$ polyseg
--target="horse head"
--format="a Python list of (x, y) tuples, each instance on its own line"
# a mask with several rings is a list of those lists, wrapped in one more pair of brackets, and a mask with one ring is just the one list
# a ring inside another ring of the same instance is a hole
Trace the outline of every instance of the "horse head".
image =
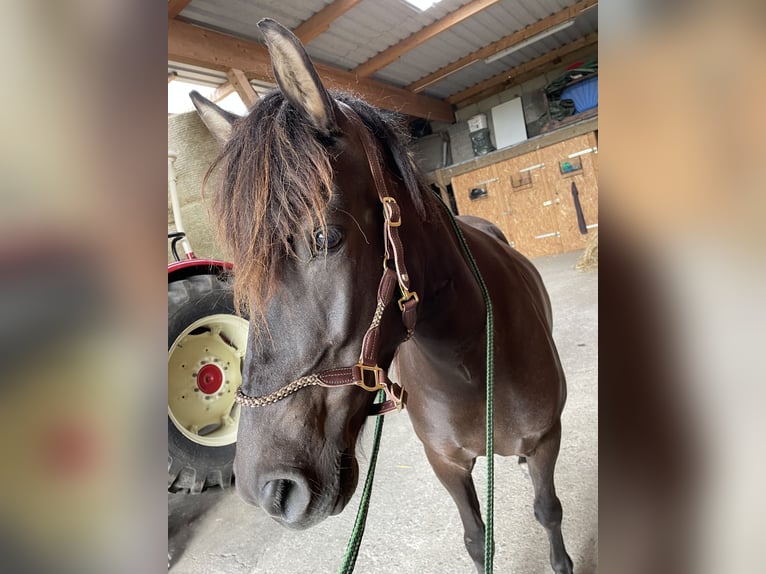
[[(381, 187), (400, 190), (401, 212), (423, 211), (421, 187), (399, 134), (380, 112), (356, 98), (327, 91), (299, 40), (280, 24), (268, 19), (258, 23), (269, 48), (278, 89), (265, 96), (245, 117), (238, 119), (196, 94), (192, 98), (204, 122), (225, 147), (214, 168), (220, 171), (220, 188), (212, 199), (219, 237), (233, 257), (236, 299), (250, 309), (251, 327), (243, 369), (242, 397), (268, 397), (259, 408), (241, 408), (235, 468), (237, 490), (245, 501), (262, 506), (275, 520), (294, 528), (305, 528), (343, 510), (359, 481), (355, 445), (376, 394), (350, 384), (327, 389), (315, 384), (296, 392), (284, 392), (287, 384), (360, 362), (360, 347), (372, 324), (377, 324), (374, 338), (378, 364), (384, 369), (390, 365), (396, 349), (408, 334), (396, 304), (381, 308), (377, 297), (382, 284), (381, 263), (386, 247), (383, 228), (393, 212), (381, 203)], [(393, 275), (401, 287), (402, 272)]]

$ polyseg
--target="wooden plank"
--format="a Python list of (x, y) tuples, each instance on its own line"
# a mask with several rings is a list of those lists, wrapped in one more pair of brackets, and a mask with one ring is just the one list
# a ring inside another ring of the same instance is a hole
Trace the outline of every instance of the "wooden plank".
[(497, 3), (500, 0), (474, 0), (472, 1), (397, 43), (351, 70), (360, 77), (367, 77), (397, 60), (404, 54), (444, 31), (471, 17), (477, 13)]
[(228, 96), (235, 91), (235, 89), (231, 82), (227, 80), (227, 81), (217, 87), (210, 98), (210, 100), (216, 103), (222, 100)]
[[(243, 70), (247, 78), (261, 81), (274, 82), (269, 55), (265, 47), (255, 42), (239, 39), (177, 20), (168, 20), (168, 59), (209, 69), (225, 72), (232, 68)], [(316, 64), (317, 71), (327, 87), (356, 93), (374, 106), (422, 118), (453, 122), (454, 114), (450, 103), (435, 98), (414, 94), (408, 90), (373, 80), (357, 78), (355, 74), (326, 65)]]
[(573, 18), (582, 12), (596, 5), (599, 0), (581, 0), (575, 4), (538, 21), (523, 29), (504, 37), (497, 41), (429, 74), (407, 86), (407, 89), (417, 93), (431, 85), (460, 70), (511, 46)]
[(192, 1), (190, 0), (168, 0), (168, 18), (172, 19), (179, 15), (182, 10)]
[(294, 29), (293, 33), (300, 39), (303, 44), (306, 44), (327, 30), (332, 22), (361, 2), (363, 0), (337, 0), (326, 6)]
[(461, 102), (489, 88), (507, 81), (523, 74), (528, 71), (556, 60), (570, 53), (580, 49), (597, 43), (599, 33), (595, 32), (554, 50), (550, 51), (539, 57), (518, 66), (510, 70), (496, 75), (473, 86), (455, 94), (447, 98), (447, 101), (454, 104)]
[(232, 86), (248, 109), (258, 103), (260, 99), (258, 95), (243, 72), (238, 69), (231, 69), (227, 71), (227, 76)]

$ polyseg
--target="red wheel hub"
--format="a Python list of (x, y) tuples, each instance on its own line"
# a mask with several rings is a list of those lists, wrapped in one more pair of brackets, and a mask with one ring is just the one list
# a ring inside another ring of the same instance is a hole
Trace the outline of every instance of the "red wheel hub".
[(197, 386), (199, 390), (208, 395), (216, 393), (221, 387), (223, 383), (223, 372), (216, 364), (205, 364), (199, 371), (197, 375)]

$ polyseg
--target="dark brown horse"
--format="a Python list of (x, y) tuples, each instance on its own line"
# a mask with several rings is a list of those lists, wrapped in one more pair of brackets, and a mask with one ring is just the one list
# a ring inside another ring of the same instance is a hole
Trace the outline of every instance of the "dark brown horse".
[[(344, 509), (358, 482), (355, 442), (374, 402), (373, 389), (386, 388), (391, 405), (404, 400), (403, 391), (384, 374), (393, 365), (406, 395), (406, 408), (434, 471), (456, 503), (465, 529), (465, 545), (479, 572), (483, 571), (483, 524), (471, 473), (477, 457), (485, 454), (485, 305), (444, 207), (421, 180), (392, 119), (356, 98), (326, 91), (298, 39), (273, 20), (259, 22), (269, 48), (279, 89), (268, 95), (243, 118), (238, 120), (197, 95), (193, 98), (205, 122), (225, 145), (218, 163), (222, 184), (213, 201), (221, 238), (230, 249), (236, 270), (235, 287), (239, 300), (251, 308), (251, 328), (239, 400), (242, 406), (235, 463), (236, 487), (244, 500), (259, 505), (279, 522), (293, 528), (307, 528)], [(465, 218), (459, 224), (487, 284), (495, 315), (495, 447), (497, 454), (526, 456), (535, 491), (534, 512), (549, 536), (551, 565), (557, 574), (573, 572), (561, 533), (562, 508), (552, 481), (561, 437), (560, 417), (566, 397), (565, 379), (552, 337), (550, 302), (538, 273), (525, 258), (509, 247), (499, 230), (484, 220)], [(386, 304), (395, 289), (401, 306)]]

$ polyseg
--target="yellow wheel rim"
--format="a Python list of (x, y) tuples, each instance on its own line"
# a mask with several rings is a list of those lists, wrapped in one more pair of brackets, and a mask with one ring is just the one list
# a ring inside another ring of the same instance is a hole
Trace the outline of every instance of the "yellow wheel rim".
[(247, 321), (234, 315), (218, 314), (205, 317), (191, 324), (176, 338), (168, 352), (168, 414), (177, 429), (188, 439), (203, 446), (218, 447), (236, 443), (239, 415), (239, 406), (235, 404), (235, 393), (241, 382), (241, 364), (245, 354), (248, 329)]

